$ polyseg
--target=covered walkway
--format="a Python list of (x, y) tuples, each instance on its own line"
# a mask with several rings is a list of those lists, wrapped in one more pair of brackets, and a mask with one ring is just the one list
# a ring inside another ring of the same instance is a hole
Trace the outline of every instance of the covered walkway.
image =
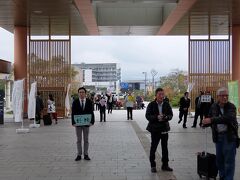
[[(84, 180), (171, 180), (175, 179), (182, 180), (199, 180), (196, 170), (196, 152), (203, 150), (205, 144), (202, 144), (204, 137), (200, 128), (192, 129), (191, 127), (193, 119), (189, 118), (188, 123), (188, 128), (184, 129), (177, 124), (178, 118), (178, 111), (174, 109), (174, 118), (171, 123), (171, 130), (169, 142), (169, 150), (170, 166), (174, 169), (173, 173), (167, 173), (159, 170), (157, 174), (151, 173), (148, 158), (148, 153), (150, 145), (149, 134), (145, 129), (147, 122), (144, 116), (146, 110), (137, 110), (133, 112), (133, 121), (126, 121), (126, 111), (122, 110), (117, 110), (107, 116), (107, 123), (99, 123), (99, 112), (95, 112), (96, 118), (96, 122), (90, 131), (90, 144), (89, 155), (92, 161), (87, 161), (81, 160), (79, 163), (74, 161), (76, 154), (76, 140), (74, 128), (71, 125), (70, 119), (64, 120), (60, 120), (59, 124), (50, 126), (43, 126), (37, 129), (31, 129), (31, 132), (27, 134), (16, 134), (15, 129), (21, 127), (15, 123), (12, 123), (10, 118), (6, 120), (4, 126), (0, 126), (0, 179), (9, 180)], [(208, 133), (208, 152), (214, 152), (214, 146), (211, 139), (210, 130)], [(240, 163), (239, 153), (238, 151), (235, 179), (240, 176), (240, 171), (239, 167)], [(157, 163), (158, 168), (162, 166), (159, 159)], [(162, 150), (158, 147), (158, 158)]]

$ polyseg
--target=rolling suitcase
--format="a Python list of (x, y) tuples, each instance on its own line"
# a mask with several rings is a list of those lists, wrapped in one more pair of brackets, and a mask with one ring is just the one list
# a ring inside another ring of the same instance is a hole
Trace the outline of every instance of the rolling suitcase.
[(198, 153), (197, 158), (197, 172), (200, 178), (202, 178), (203, 175), (204, 177), (205, 175), (206, 179), (212, 178), (216, 179), (218, 172), (218, 170), (216, 164), (216, 156), (215, 154), (207, 153), (207, 132), (205, 127), (206, 140), (205, 143), (205, 151)]
[(48, 115), (44, 115), (43, 117), (43, 121), (45, 126), (47, 125), (51, 125), (52, 124), (52, 120), (50, 116), (51, 115), (46, 114)]

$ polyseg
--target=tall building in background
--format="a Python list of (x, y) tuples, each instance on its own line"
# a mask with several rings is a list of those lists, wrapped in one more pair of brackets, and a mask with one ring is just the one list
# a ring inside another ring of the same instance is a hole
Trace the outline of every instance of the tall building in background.
[(114, 91), (118, 91), (119, 87), (119, 82), (121, 79), (121, 69), (118, 63), (104, 63), (90, 64), (82, 63), (80, 64), (72, 64), (72, 66), (76, 67), (82, 70), (83, 74), (83, 85), (86, 86), (94, 86), (97, 88), (105, 87), (109, 89), (107, 90)]

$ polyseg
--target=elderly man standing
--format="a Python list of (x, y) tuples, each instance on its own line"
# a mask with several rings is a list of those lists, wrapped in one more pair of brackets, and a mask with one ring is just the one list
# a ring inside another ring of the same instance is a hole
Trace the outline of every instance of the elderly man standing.
[(228, 101), (228, 89), (224, 87), (217, 90), (217, 102), (212, 105), (210, 109), (209, 116), (203, 120), (203, 125), (208, 126), (206, 125), (211, 125), (212, 131), (213, 141), (216, 146), (216, 161), (220, 176), (220, 180), (234, 180), (235, 162), (236, 151), (238, 136), (237, 134), (238, 130), (238, 123), (236, 117), (236, 106)]

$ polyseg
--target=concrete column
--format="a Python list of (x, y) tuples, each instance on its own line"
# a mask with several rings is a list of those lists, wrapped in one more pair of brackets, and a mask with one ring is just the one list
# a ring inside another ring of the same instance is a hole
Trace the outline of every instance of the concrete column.
[(24, 114), (27, 113), (27, 27), (19, 26), (15, 26), (14, 31), (14, 80), (18, 80), (23, 79), (25, 80), (24, 95)]
[[(239, 86), (240, 80), (240, 25), (234, 25), (232, 28), (232, 80), (237, 80), (238, 82), (239, 87), (238, 90), (238, 94), (240, 97), (240, 84)], [(239, 111), (240, 109), (238, 109), (238, 113)]]

